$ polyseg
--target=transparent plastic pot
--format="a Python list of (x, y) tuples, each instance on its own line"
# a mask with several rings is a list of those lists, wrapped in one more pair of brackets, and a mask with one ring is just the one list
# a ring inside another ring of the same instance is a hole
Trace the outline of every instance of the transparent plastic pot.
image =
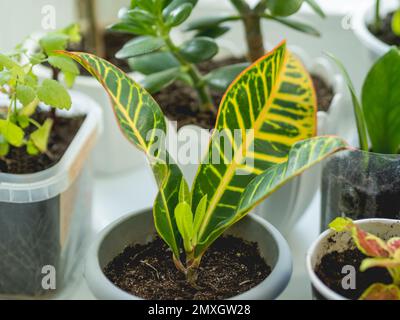
[[(91, 228), (91, 177), (90, 166), (86, 164), (100, 130), (101, 111), (97, 104), (83, 94), (71, 92), (73, 106), (69, 112), (59, 112), (61, 116), (86, 115), (85, 119), (75, 137), (60, 161), (49, 169), (33, 174), (12, 174), (0, 173), (0, 298), (24, 298), (35, 299), (64, 297), (82, 271), (82, 260)], [(8, 102), (4, 97), (0, 97), (0, 105)]]
[(337, 154), (324, 163), (322, 180), (321, 225), (322, 230), (325, 230), (328, 224), (335, 218), (341, 216), (346, 216), (354, 220), (375, 218), (394, 219), (400, 219), (400, 155), (387, 155), (364, 152), (357, 150), (353, 150)]

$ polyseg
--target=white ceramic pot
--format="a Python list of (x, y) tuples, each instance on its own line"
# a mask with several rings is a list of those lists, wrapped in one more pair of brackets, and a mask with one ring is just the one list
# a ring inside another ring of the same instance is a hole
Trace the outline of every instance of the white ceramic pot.
[[(354, 31), (356, 35), (363, 45), (368, 51), (371, 62), (375, 62), (378, 58), (384, 55), (390, 48), (390, 46), (379, 39), (373, 34), (369, 31), (368, 26), (370, 24), (374, 21), (375, 13), (375, 0), (373, 1), (369, 1), (357, 8), (353, 15), (352, 22)], [(385, 0), (381, 2), (381, 16), (383, 17), (389, 13), (399, 8), (399, 0)]]
[[(308, 251), (307, 256), (307, 271), (312, 284), (313, 298), (319, 300), (347, 300), (346, 298), (338, 294), (326, 286), (318, 277), (314, 270), (324, 256), (332, 252), (342, 252), (346, 250), (356, 248), (352, 242), (350, 233), (338, 233), (331, 230), (327, 230), (319, 236), (319, 237), (313, 244)], [(366, 231), (373, 234), (378, 235), (384, 239), (388, 239), (400, 236), (400, 220), (374, 219), (358, 220), (356, 223)]]
[[(89, 251), (86, 262), (85, 277), (92, 292), (98, 299), (115, 300), (140, 300), (140, 298), (132, 295), (115, 286), (103, 273), (105, 266), (124, 250), (128, 245), (137, 244), (144, 244), (153, 240), (156, 233), (154, 226), (151, 209), (128, 215), (115, 222), (99, 234)], [(286, 287), (290, 279), (292, 271), (292, 262), (290, 250), (286, 241), (274, 227), (259, 217), (250, 215), (233, 226), (227, 233), (251, 242), (258, 243), (261, 255), (272, 269), (271, 274), (256, 287), (238, 296), (231, 298), (235, 300), (269, 300), (276, 299)]]
[[(145, 165), (145, 158), (142, 153), (132, 146), (126, 139), (119, 128), (107, 93), (97, 80), (90, 76), (78, 76), (74, 86), (74, 90), (79, 91), (89, 96), (101, 106), (103, 113), (103, 129), (94, 150), (94, 155), (93, 159), (95, 171), (102, 174), (113, 174), (126, 172), (128, 170), (140, 167)], [(36, 75), (41, 79), (51, 78), (51, 69), (42, 65), (37, 65), (34, 70)], [(35, 41), (28, 41), (26, 45), (30, 53), (35, 51)], [(40, 35), (33, 35), (34, 39), (40, 37)], [(134, 78), (134, 73), (130, 73), (129, 75)]]

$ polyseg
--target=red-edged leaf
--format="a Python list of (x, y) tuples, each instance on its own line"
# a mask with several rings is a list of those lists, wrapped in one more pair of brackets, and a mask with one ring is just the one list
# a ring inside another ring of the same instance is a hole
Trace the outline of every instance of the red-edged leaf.
[(386, 258), (391, 256), (389, 249), (387, 247), (385, 242), (381, 239), (375, 236), (364, 231), (358, 227), (354, 225), (353, 232), (353, 237), (358, 247), (362, 252), (368, 256), (373, 257)]
[(400, 288), (395, 285), (386, 285), (378, 283), (371, 286), (366, 290), (360, 298), (360, 300), (400, 300)]

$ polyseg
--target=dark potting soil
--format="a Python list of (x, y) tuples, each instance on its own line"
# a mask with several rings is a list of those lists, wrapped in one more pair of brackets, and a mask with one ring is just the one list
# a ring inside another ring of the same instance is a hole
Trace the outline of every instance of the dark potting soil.
[[(36, 156), (28, 155), (25, 147), (19, 148), (11, 147), (9, 153), (4, 159), (0, 159), (0, 172), (15, 174), (26, 174), (39, 172), (49, 168), (56, 164), (62, 157), (74, 138), (82, 124), (86, 116), (78, 116), (74, 117), (56, 117), (49, 139), (47, 154), (40, 154)], [(39, 112), (33, 117), (38, 123), (43, 123), (46, 119), (51, 117), (50, 112)], [(35, 130), (35, 128), (32, 124), (26, 131), (28, 134)]]
[[(186, 125), (193, 124), (198, 125), (206, 129), (211, 129), (215, 126), (216, 116), (213, 112), (196, 112), (199, 103), (197, 95), (194, 89), (180, 82), (175, 83), (159, 92), (154, 95), (154, 97), (170, 120), (177, 121), (178, 129)], [(317, 97), (319, 111), (328, 111), (334, 95), (333, 89), (321, 78), (316, 75), (312, 75)], [(218, 68), (229, 65), (246, 62), (246, 58), (228, 58), (228, 59), (208, 61), (202, 63), (198, 66), (201, 73), (206, 74)], [(223, 97), (223, 93), (212, 91), (211, 92), (215, 105), (218, 107)]]
[[(333, 291), (349, 299), (354, 300), (359, 299), (364, 292), (374, 283), (392, 284), (392, 278), (385, 268), (372, 268), (364, 272), (359, 271), (362, 261), (367, 257), (357, 249), (353, 249), (342, 252), (333, 252), (326, 255), (321, 259), (321, 263), (316, 267), (315, 271), (320, 280)], [(342, 280), (346, 275), (342, 273), (343, 266), (353, 266), (356, 271), (356, 281), (355, 285), (356, 289), (345, 290), (342, 285)]]
[(166, 300), (205, 300), (226, 299), (245, 292), (259, 284), (271, 273), (271, 269), (260, 256), (257, 244), (247, 242), (232, 236), (220, 238), (212, 245), (203, 258), (200, 266), (197, 284), (200, 289), (195, 289), (188, 285), (183, 274), (177, 270), (172, 260), (171, 252), (162, 240), (158, 238), (152, 242), (145, 245), (136, 245), (128, 247), (105, 268), (104, 273), (115, 285), (127, 292), (145, 299)]
[(392, 28), (392, 21), (394, 13), (395, 12), (391, 12), (382, 19), (382, 27), (380, 31), (376, 32), (371, 24), (369, 27), (369, 31), (382, 41), (389, 45), (393, 45), (400, 46), (400, 37), (393, 33)]
[(332, 102), (334, 95), (333, 88), (326, 83), (322, 78), (317, 75), (312, 75), (312, 78), (314, 85), (316, 93), (318, 106), (318, 110), (326, 112), (329, 111), (330, 106)]
[[(128, 62), (125, 60), (116, 59), (115, 54), (128, 42), (135, 36), (131, 35), (122, 33), (107, 31), (103, 34), (105, 50), (105, 59), (118, 67), (125, 72), (129, 72), (130, 68)], [(82, 40), (79, 44), (73, 45), (68, 48), (69, 51), (79, 51), (93, 53), (88, 51), (85, 44), (85, 38), (83, 35)], [(86, 76), (91, 76), (88, 71), (79, 64), (80, 71), (81, 75)]]

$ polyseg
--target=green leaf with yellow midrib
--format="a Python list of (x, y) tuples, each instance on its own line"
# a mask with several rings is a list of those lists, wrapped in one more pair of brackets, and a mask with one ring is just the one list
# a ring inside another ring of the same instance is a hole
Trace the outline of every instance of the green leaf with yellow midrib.
[[(241, 76), (230, 86), (221, 104), (217, 120), (216, 129), (220, 131), (225, 130), (227, 137), (224, 141), (230, 144), (234, 150), (233, 162), (227, 165), (223, 155), (224, 147), (219, 143), (217, 133), (212, 136), (208, 153), (205, 159), (209, 163), (204, 163), (200, 166), (193, 189), (193, 209), (205, 194), (209, 195), (206, 215), (200, 230), (200, 242), (204, 243), (212, 231), (225, 221), (235, 215), (240, 195), (251, 180), (256, 176), (273, 166), (286, 161), (290, 148), (294, 143), (314, 136), (316, 132), (316, 101), (311, 79), (304, 67), (296, 57), (286, 50), (286, 46), (284, 42), (267, 56), (263, 58), (243, 72)], [(243, 130), (255, 129), (237, 145), (233, 141), (234, 128)], [(243, 163), (247, 160), (254, 160), (254, 167), (246, 167)], [(214, 156), (220, 159), (220, 164), (210, 161)], [(246, 171), (248, 175), (237, 175), (241, 171)]]
[(153, 210), (156, 229), (164, 240), (171, 248), (176, 258), (180, 255), (178, 246), (179, 236), (174, 216), (174, 210), (179, 201), (179, 187), (183, 177), (181, 171), (167, 152), (162, 147), (155, 153), (153, 147), (157, 147), (156, 130), (166, 135), (166, 125), (164, 116), (160, 108), (151, 95), (119, 69), (105, 60), (90, 54), (84, 53), (58, 52), (61, 54), (71, 57), (86, 68), (101, 84), (107, 92), (111, 100), (115, 114), (122, 132), (129, 141), (144, 152), (150, 160), (151, 166), (159, 188), (159, 192), (156, 199)]

